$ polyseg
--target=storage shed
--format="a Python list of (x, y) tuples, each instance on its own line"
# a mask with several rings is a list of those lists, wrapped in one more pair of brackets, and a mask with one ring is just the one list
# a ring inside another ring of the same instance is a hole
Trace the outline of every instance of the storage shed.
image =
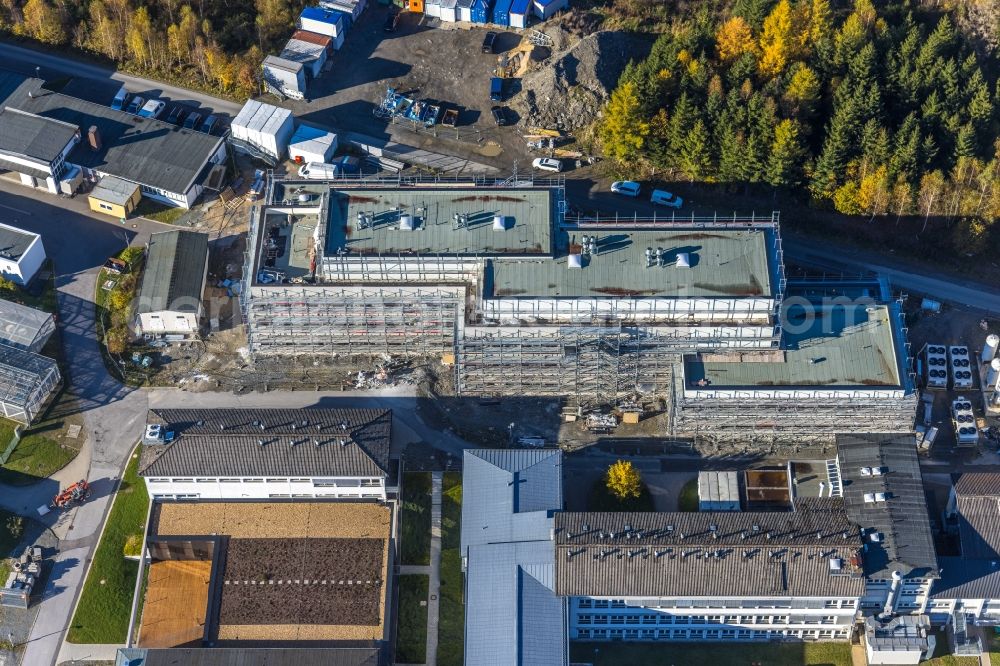
[[(347, 14), (350, 19), (351, 23), (356, 22), (366, 7), (366, 0), (321, 0), (318, 4), (320, 8), (341, 12)], [(344, 27), (349, 29), (350, 25)]]
[(440, 17), (441, 9), (441, 0), (425, 0), (425, 4), (424, 11), (427, 16), (438, 18)]
[(510, 25), (510, 11), (512, 0), (496, 0), (492, 13), (492, 23), (499, 26), (506, 27)]
[(298, 27), (304, 30), (331, 37), (334, 41), (334, 48), (338, 50), (342, 45), (346, 30), (343, 13), (318, 7), (306, 7), (299, 16)]
[(491, 6), (489, 0), (473, 0), (471, 7), (471, 22), (480, 23), (484, 24), (489, 22), (492, 17), (490, 10)]
[(290, 158), (298, 162), (328, 162), (335, 152), (338, 145), (338, 136), (334, 133), (324, 131), (310, 126), (300, 125), (296, 130), (290, 141), (288, 150)]
[(333, 40), (331, 37), (306, 30), (296, 30), (291, 37), (293, 39), (323, 46), (326, 51), (328, 56), (333, 54), (335, 50)]
[(250, 153), (261, 152), (275, 159), (280, 159), (284, 157), (289, 140), (294, 131), (294, 122), (290, 110), (252, 100), (248, 100), (231, 124), (231, 138), (235, 147)]
[(533, 7), (535, 15), (542, 20), (546, 20), (559, 11), (568, 7), (569, 3), (568, 0), (533, 0)]
[(441, 10), (440, 19), (444, 22), (457, 22), (457, 8), (456, 10), (457, 0), (441, 0)]
[(475, 0), (456, 0), (456, 17), (458, 21), (470, 22), (472, 21), (471, 14), (471, 8)]
[(49, 313), (6, 300), (0, 300), (0, 343), (37, 354), (42, 349), (55, 330), (56, 326), (53, 316)]
[(510, 26), (514, 28), (518, 28), (522, 29), (527, 27), (528, 22), (531, 11), (531, 4), (532, 0), (513, 0), (510, 11)]
[(297, 99), (304, 99), (306, 90), (305, 71), (302, 63), (271, 55), (264, 58), (263, 67), (264, 83), (285, 96)]
[(51, 397), (62, 381), (57, 364), (53, 359), (0, 343), (0, 413), (7, 418), (28, 425), (44, 410)]
[(327, 58), (327, 52), (325, 46), (291, 38), (286, 44), (280, 55), (282, 59), (300, 63), (303, 67), (308, 77), (313, 79), (318, 77)]
[(88, 202), (91, 210), (110, 215), (119, 219), (124, 219), (128, 217), (138, 204), (141, 198), (140, 187), (137, 183), (109, 175), (101, 179), (88, 196)]
[(145, 268), (135, 309), (139, 333), (151, 338), (165, 336), (170, 340), (197, 336), (203, 308), (202, 297), (207, 275), (208, 261), (208, 234), (184, 230), (176, 230), (151, 234)]

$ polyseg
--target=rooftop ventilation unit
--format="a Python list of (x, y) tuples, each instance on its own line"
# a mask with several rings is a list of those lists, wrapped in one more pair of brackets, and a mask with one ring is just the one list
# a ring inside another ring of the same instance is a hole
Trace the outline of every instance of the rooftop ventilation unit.
[(145, 433), (144, 440), (148, 442), (157, 442), (163, 440), (163, 429), (161, 424), (147, 424)]
[(884, 469), (880, 466), (876, 466), (878, 467), (873, 467), (871, 468), (871, 472), (873, 476), (880, 476), (884, 474)]
[(945, 389), (948, 385), (948, 368), (947, 349), (944, 345), (929, 344), (926, 348), (927, 379), (926, 386), (930, 389)]
[(962, 398), (958, 398), (952, 402), (952, 417), (957, 439), (960, 445), (974, 445), (979, 443), (979, 431), (973, 411), (971, 402)]
[(399, 229), (402, 231), (411, 231), (415, 228), (413, 216), (406, 214), (400, 216), (399, 221)]
[(953, 387), (956, 389), (967, 389), (972, 387), (973, 383), (968, 347), (963, 346), (950, 346), (948, 350)]
[(679, 268), (690, 268), (690, 259), (688, 253), (679, 253), (676, 259), (675, 266)]
[(495, 214), (493, 218), (493, 222), (492, 229), (495, 231), (507, 231), (506, 221), (504, 216), (499, 214)]
[(869, 467), (861, 467), (860, 472), (861, 476), (871, 476), (872, 474), (872, 469)]
[(841, 571), (843, 564), (842, 558), (829, 558), (829, 567), (830, 571)]
[(873, 503), (876, 501), (875, 498), (875, 494), (873, 493), (865, 493), (863, 497), (865, 503)]
[(568, 257), (567, 266), (571, 269), (581, 269), (583, 266), (582, 255), (578, 254), (570, 254)]
[(875, 501), (878, 502), (883, 502), (887, 501), (888, 497), (888, 494), (883, 492), (877, 492), (879, 493), (875, 493)]

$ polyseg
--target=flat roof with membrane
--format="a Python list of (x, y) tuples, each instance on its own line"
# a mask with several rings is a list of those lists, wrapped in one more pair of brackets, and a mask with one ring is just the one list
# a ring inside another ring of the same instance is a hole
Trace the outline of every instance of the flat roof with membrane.
[(687, 388), (766, 387), (898, 387), (902, 385), (898, 364), (890, 309), (882, 304), (826, 307), (807, 311), (803, 306), (790, 306), (784, 314), (784, 361), (751, 362), (746, 356), (734, 355), (732, 361), (707, 361), (698, 356), (685, 359), (684, 371)]
[[(530, 189), (425, 189), (404, 188), (400, 189), (354, 189), (347, 191), (331, 191), (329, 224), (327, 229), (325, 255), (332, 256), (342, 247), (354, 254), (432, 254), (453, 255), (552, 254), (554, 202), (551, 190), (542, 188)], [(404, 214), (415, 218), (416, 225), (413, 231), (400, 230), (400, 219)], [(495, 215), (503, 215), (505, 231), (494, 230)], [(364, 229), (359, 226), (359, 213), (370, 217), (371, 225)], [(455, 222), (455, 214), (467, 217), (464, 226)]]
[[(702, 297), (725, 298), (771, 297), (772, 288), (769, 234), (761, 230), (689, 230), (654, 230), (576, 233), (567, 241), (571, 251), (586, 236), (595, 235), (597, 252), (582, 259), (582, 268), (570, 268), (568, 256), (536, 261), (496, 259), (487, 271), (484, 294), (497, 298), (517, 296), (588, 297)], [(652, 250), (654, 259), (651, 266), (646, 257), (647, 248)], [(662, 250), (660, 263), (655, 262), (655, 252)]]

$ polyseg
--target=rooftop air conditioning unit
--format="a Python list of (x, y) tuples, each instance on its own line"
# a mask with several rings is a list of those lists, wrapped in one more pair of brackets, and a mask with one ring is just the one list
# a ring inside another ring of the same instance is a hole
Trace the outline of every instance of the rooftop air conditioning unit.
[(399, 229), (403, 231), (410, 231), (414, 230), (414, 218), (410, 215), (401, 215), (400, 220)]

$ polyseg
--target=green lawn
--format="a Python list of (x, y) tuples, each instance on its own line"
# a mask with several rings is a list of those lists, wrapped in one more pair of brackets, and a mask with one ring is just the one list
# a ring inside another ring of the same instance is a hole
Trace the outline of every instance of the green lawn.
[(655, 510), (652, 497), (645, 483), (641, 483), (640, 494), (638, 498), (629, 498), (623, 501), (612, 495), (607, 488), (603, 475), (595, 481), (588, 497), (588, 510), (602, 512), (622, 512), (626, 511), (651, 512)]
[(428, 608), (427, 608), (429, 581), (429, 575), (419, 574), (417, 575), (402, 575), (398, 577), (399, 593), (398, 618), (396, 648), (396, 662), (420, 664), (425, 662), (426, 654), (427, 622)]
[(596, 643), (572, 642), (570, 648), (572, 662), (592, 663), (596, 666), (690, 666), (706, 664), (716, 664), (720, 666), (748, 666), (759, 663), (763, 666), (851, 666), (850, 645), (846, 642), (788, 643), (743, 643), (731, 644), (709, 643)]
[(440, 568), (441, 583), (439, 605), (439, 624), (437, 662), (440, 666), (462, 666), (464, 659), (464, 588), (461, 570), (460, 541), (462, 489), (460, 472), (445, 472), (443, 482), (442, 511), (442, 548)]
[[(64, 467), (79, 454), (75, 444), (82, 444), (84, 435), (80, 435), (72, 444), (63, 445), (58, 440), (58, 435), (64, 431), (67, 424), (65, 418), (53, 418), (41, 422), (22, 432), (21, 440), (5, 465), (0, 466), (0, 482), (16, 485), (29, 485), (49, 476)], [(0, 438), (4, 449), (13, 434), (13, 423), (0, 418)]]
[(124, 558), (123, 549), (130, 535), (143, 532), (149, 502), (144, 483), (137, 475), (138, 457), (136, 453), (129, 462), (92, 562), (77, 609), (70, 627), (67, 640), (74, 643), (125, 643), (139, 563)]
[(699, 508), (698, 483), (697, 478), (695, 478), (686, 483), (681, 490), (678, 499), (678, 510), (682, 512), (697, 512)]
[(50, 276), (37, 295), (19, 287), (11, 292), (5, 292), (0, 297), (26, 306), (52, 313), (57, 311), (57, 296), (53, 266), (51, 261), (47, 260), (40, 266), (40, 271), (50, 271)]
[(132, 216), (138, 216), (164, 223), (170, 224), (174, 223), (188, 211), (182, 208), (170, 206), (157, 202), (145, 197), (143, 197), (133, 212)]
[(401, 564), (428, 565), (430, 561), (431, 493), (431, 474), (427, 472), (411, 472), (403, 475), (401, 530)]

